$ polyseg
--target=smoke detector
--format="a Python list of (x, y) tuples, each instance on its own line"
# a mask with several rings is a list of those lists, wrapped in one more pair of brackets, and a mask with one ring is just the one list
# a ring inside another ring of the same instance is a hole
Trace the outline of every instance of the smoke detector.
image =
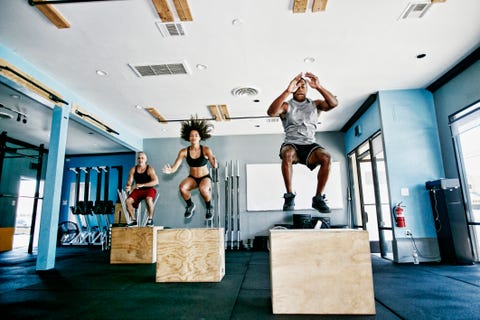
[(250, 87), (239, 87), (235, 88), (231, 91), (232, 95), (237, 96), (254, 96), (258, 94), (259, 92), (256, 88)]

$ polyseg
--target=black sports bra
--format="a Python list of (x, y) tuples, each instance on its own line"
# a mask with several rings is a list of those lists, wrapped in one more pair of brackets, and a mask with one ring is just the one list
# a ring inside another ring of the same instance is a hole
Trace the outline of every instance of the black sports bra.
[(204, 157), (203, 148), (203, 146), (200, 146), (200, 150), (201, 152), (199, 157), (194, 159), (195, 158), (191, 158), (189, 150), (190, 150), (190, 147), (187, 147), (187, 155), (186, 160), (189, 166), (192, 167), (201, 167), (207, 165), (208, 161), (208, 159)]

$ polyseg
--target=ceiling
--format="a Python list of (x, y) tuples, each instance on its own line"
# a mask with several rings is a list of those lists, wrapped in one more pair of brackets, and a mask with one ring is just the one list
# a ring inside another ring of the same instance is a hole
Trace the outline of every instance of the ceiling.
[[(161, 30), (164, 26), (151, 0), (120, 0), (59, 4), (54, 6), (70, 24), (69, 28), (58, 29), (40, 11), (26, 1), (0, 1), (0, 44), (17, 54), (107, 116), (100, 119), (106, 123), (120, 123), (128, 134), (144, 138), (179, 137), (180, 121), (193, 115), (211, 120), (210, 105), (227, 105), (229, 120), (214, 121), (214, 135), (262, 134), (282, 132), (281, 124), (275, 119), (266, 118), (266, 109), (298, 73), (308, 71), (315, 73), (323, 85), (338, 97), (339, 107), (320, 116), (319, 131), (339, 131), (371, 94), (381, 90), (425, 88), (444, 74), (480, 45), (480, 0), (448, 0), (432, 4), (422, 18), (400, 18), (409, 4), (423, 1), (345, 0), (329, 0), (325, 11), (312, 12), (310, 0), (305, 13), (293, 13), (294, 0), (188, 0), (192, 21), (181, 21), (172, 0), (166, 0), (173, 15), (173, 22), (183, 28), (185, 36), (163, 36)], [(0, 120), (2, 131), (8, 131), (9, 136), (36, 144), (48, 142), (51, 110), (25, 97), (12, 101), (10, 88), (0, 88), (0, 102), (28, 114), (27, 125), (13, 118)], [(74, 122), (70, 127), (67, 154), (127, 151), (125, 147), (86, 126)], [(180, 63), (187, 69), (187, 73), (139, 77), (132, 66), (171, 64)], [(159, 123), (145, 108), (154, 107), (168, 123)], [(313, 99), (321, 96), (311, 89), (309, 94)], [(97, 75), (97, 70), (106, 71), (106, 76)], [(232, 94), (238, 87), (256, 90), (239, 90)]]
[[(52, 114), (52, 106), (48, 106), (30, 97), (25, 94), (6, 85), (0, 85), (0, 104), (7, 108), (0, 107), (0, 132), (7, 132), (8, 137), (24, 142), (37, 147), (43, 144), (48, 149), (49, 145)], [(99, 153), (108, 153), (127, 152), (131, 150), (114, 141), (106, 135), (101, 132), (92, 129), (76, 121), (70, 120), (68, 128), (66, 150), (67, 155)]]

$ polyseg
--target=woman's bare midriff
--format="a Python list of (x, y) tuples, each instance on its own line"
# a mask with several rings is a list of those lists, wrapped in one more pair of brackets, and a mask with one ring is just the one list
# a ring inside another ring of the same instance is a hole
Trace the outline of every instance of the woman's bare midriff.
[(190, 175), (196, 178), (199, 178), (209, 174), (209, 171), (207, 166), (204, 166), (200, 167), (190, 167)]

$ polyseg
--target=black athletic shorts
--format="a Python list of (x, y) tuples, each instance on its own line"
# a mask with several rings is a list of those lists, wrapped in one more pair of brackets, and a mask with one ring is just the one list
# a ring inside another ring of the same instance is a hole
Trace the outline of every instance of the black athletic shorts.
[(191, 175), (189, 175), (189, 177), (195, 180), (197, 184), (197, 186), (200, 186), (200, 182), (204, 179), (207, 178), (211, 180), (213, 179), (211, 178), (210, 174), (206, 174), (208, 175), (205, 175), (201, 177), (194, 177)]
[(290, 143), (283, 143), (280, 148), (280, 151), (279, 156), (282, 160), (281, 152), (282, 148), (288, 145), (292, 146), (296, 151), (298, 159), (299, 159), (299, 163), (306, 165), (310, 170), (314, 170), (316, 168), (317, 164), (309, 165), (307, 164), (309, 158), (313, 151), (319, 148), (324, 149), (323, 147), (316, 143), (314, 143), (306, 145), (302, 145)]

